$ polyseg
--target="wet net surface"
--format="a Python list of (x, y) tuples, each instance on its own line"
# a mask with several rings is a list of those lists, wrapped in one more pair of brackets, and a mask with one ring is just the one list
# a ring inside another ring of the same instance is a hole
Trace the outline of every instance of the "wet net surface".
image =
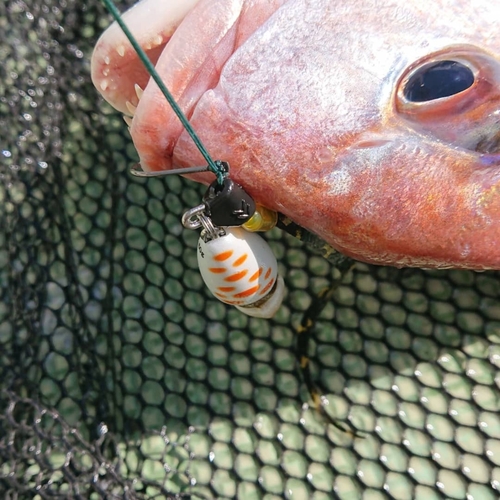
[(336, 274), (329, 264), (292, 238), (273, 229), (267, 236), (279, 260), (288, 291), (284, 306), (272, 321), (251, 319), (213, 299), (202, 283), (196, 260), (197, 233), (181, 228), (180, 214), (200, 202), (201, 187), (180, 178), (141, 180), (127, 174), (136, 157), (123, 121), (98, 99), (89, 79), (89, 58), (93, 44), (110, 20), (98, 2), (48, 0), (27, 2), (10, 1), (0, 4), (0, 152), (0, 497), (10, 499), (53, 498), (256, 498), (430, 499), (447, 498), (485, 500), (499, 498), (500, 468), (499, 370), (500, 362), (500, 282), (498, 274), (451, 271), (394, 270), (358, 264), (318, 319), (310, 351), (315, 375), (329, 396), (328, 413), (341, 420), (348, 419), (363, 437), (353, 437), (326, 423), (311, 409), (302, 408), (308, 397), (297, 373), (294, 354), (295, 329), (314, 297)]

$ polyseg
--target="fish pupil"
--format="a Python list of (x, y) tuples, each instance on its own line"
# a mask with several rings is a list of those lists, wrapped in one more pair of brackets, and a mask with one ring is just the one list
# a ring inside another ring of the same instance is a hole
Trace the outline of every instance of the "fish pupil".
[(424, 102), (454, 95), (467, 89), (474, 83), (474, 75), (470, 68), (456, 61), (445, 60), (434, 64), (425, 66), (413, 74), (406, 84), (404, 91), (404, 95), (407, 100), (413, 102)]

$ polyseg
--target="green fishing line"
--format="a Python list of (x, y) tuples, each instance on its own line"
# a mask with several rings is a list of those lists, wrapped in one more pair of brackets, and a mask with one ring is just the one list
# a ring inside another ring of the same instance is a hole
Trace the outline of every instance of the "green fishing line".
[(126, 25), (121, 17), (121, 15), (112, 0), (101, 0), (105, 6), (119, 25), (126, 36), (137, 53), (141, 61), (150, 75), (154, 80), (160, 89), (175, 113), (208, 164), (208, 169), (214, 173), (217, 178), (218, 183), (222, 184), (227, 174), (227, 172), (220, 163), (213, 160), (190, 124), (188, 120), (161, 79), (155, 68)]

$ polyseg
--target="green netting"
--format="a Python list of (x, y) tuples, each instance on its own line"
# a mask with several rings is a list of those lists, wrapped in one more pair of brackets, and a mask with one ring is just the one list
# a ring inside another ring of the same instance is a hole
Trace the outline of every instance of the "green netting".
[(499, 415), (500, 317), (500, 279), (495, 272), (401, 270), (356, 265), (319, 318), (310, 351), (315, 379), (320, 381), (329, 399), (328, 413), (341, 420), (347, 419), (364, 437), (354, 437), (324, 422), (314, 411), (302, 405), (309, 398), (298, 375), (294, 355), (295, 329), (316, 294), (337, 275), (331, 265), (277, 228), (266, 235), (279, 261), (288, 290), (284, 305), (274, 320), (251, 319), (215, 300), (205, 288), (196, 266), (196, 232), (184, 230), (179, 220), (183, 210), (199, 204), (203, 188), (179, 177), (145, 180), (131, 177), (127, 169), (137, 160), (123, 120), (100, 101), (89, 79), (89, 58), (94, 42), (110, 20), (97, 0), (84, 3), (75, 0), (11, 1), (0, 3), (0, 497), (10, 499), (69, 498), (112, 498), (377, 499), (494, 499), (500, 496), (500, 419)]

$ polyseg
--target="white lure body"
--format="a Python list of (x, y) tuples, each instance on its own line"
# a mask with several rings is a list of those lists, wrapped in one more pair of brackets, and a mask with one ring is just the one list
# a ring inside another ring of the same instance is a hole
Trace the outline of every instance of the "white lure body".
[(278, 274), (278, 268), (276, 258), (266, 241), (256, 234), (247, 231), (239, 227), (224, 227), (226, 235), (205, 242), (201, 237), (198, 243), (198, 263), (201, 274), (206, 284), (215, 297), (223, 302), (234, 306), (245, 314), (256, 317), (269, 318), (273, 316), (281, 305), (284, 294), (284, 281)]

